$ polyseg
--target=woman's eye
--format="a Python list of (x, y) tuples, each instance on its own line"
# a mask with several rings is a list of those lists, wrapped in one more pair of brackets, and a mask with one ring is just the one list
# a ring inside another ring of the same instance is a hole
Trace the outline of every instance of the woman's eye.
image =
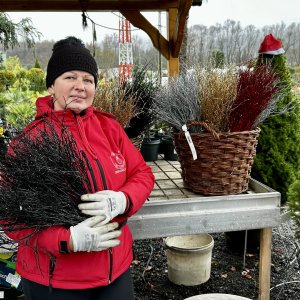
[(73, 76), (67, 76), (66, 79), (75, 79), (75, 77)]
[(85, 79), (85, 82), (92, 83), (94, 82), (90, 79)]

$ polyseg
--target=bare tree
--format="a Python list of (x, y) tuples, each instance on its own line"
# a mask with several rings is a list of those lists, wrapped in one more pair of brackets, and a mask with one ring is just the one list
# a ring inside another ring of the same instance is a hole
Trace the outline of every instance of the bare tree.
[(240, 23), (233, 20), (226, 20), (222, 25), (218, 23), (213, 26), (207, 27), (203, 25), (195, 25), (189, 28), (189, 32), (187, 52), (188, 54), (189, 66), (201, 63), (207, 63), (211, 54), (220, 51), (224, 53), (224, 59), (226, 64), (231, 63), (240, 64), (257, 57), (260, 44), (266, 35), (271, 33), (276, 37), (282, 41), (286, 53), (288, 65), (295, 66), (299, 65), (300, 59), (300, 23), (292, 23), (288, 25), (283, 22), (261, 28), (257, 28), (253, 25), (249, 25), (243, 28)]

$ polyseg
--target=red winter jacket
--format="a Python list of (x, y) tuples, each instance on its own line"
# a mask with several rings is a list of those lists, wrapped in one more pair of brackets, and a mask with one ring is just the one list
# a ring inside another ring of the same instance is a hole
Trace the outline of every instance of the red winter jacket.
[[(144, 161), (140, 153), (132, 144), (121, 126), (110, 115), (89, 107), (84, 114), (78, 115), (69, 110), (63, 111), (53, 111), (50, 96), (37, 99), (37, 112), (35, 120), (27, 129), (38, 128), (43, 128), (43, 118), (49, 120), (59, 128), (63, 117), (65, 124), (75, 137), (79, 150), (83, 150), (92, 168), (92, 180), (96, 192), (105, 189), (124, 192), (131, 202), (130, 207), (125, 216), (116, 217), (116, 221), (120, 222), (134, 214), (143, 204), (153, 188), (154, 178), (151, 169)], [(88, 252), (66, 253), (66, 247), (70, 238), (70, 230), (62, 226), (55, 226), (47, 228), (31, 238), (28, 242), (19, 242), (16, 271), (24, 278), (45, 285), (50, 285), (56, 288), (71, 289), (82, 289), (108, 285), (129, 268), (132, 260), (132, 237), (128, 225), (121, 228), (120, 245), (109, 250), (97, 252)], [(6, 234), (11, 238), (17, 240), (29, 234), (29, 230)]]

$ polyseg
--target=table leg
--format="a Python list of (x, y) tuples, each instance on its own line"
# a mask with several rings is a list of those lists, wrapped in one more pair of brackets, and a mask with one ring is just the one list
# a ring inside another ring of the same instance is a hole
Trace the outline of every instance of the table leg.
[(260, 234), (260, 250), (259, 273), (259, 300), (269, 300), (270, 298), (270, 286), (271, 264), (271, 252), (272, 232), (272, 228), (262, 228)]

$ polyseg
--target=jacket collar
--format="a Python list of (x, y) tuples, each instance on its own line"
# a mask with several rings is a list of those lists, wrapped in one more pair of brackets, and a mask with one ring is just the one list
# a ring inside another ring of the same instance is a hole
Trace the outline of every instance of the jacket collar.
[[(43, 117), (50, 116), (52, 116), (60, 120), (69, 121), (74, 120), (74, 116), (75, 114), (72, 110), (67, 108), (66, 110), (56, 111), (54, 110), (54, 106), (50, 95), (42, 97), (39, 97), (36, 102), (36, 114), (35, 119), (39, 119)], [(93, 114), (93, 107), (91, 106), (79, 114), (78, 115), (84, 118), (88, 117)]]

